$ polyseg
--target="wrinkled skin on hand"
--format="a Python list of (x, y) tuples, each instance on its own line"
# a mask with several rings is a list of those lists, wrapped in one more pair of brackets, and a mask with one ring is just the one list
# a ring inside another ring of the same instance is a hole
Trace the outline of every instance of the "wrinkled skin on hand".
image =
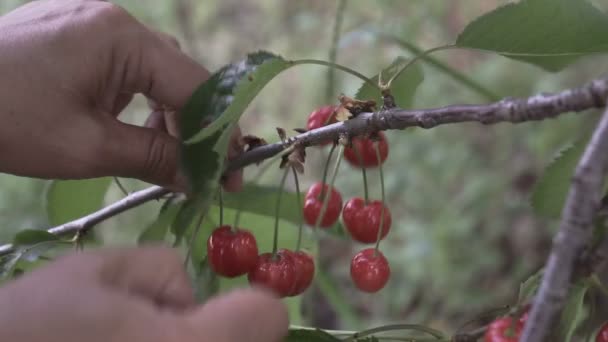
[(286, 310), (280, 301), (268, 292), (256, 289), (239, 290), (213, 299), (201, 306), (195, 305), (193, 291), (178, 254), (168, 248), (149, 247), (136, 249), (117, 249), (79, 253), (64, 257), (46, 267), (27, 274), (0, 289), (0, 341), (29, 342), (224, 342), (250, 341), (255, 342), (279, 342), (286, 335), (288, 323)]
[[(179, 142), (175, 137), (176, 115), (166, 115), (149, 119), (146, 128), (120, 122), (117, 117), (136, 94), (141, 93), (153, 102), (179, 111), (196, 88), (209, 77), (209, 72), (183, 53), (174, 39), (144, 26), (121, 8), (106, 1), (92, 0), (43, 0), (31, 2), (0, 18), (0, 140), (0, 172), (39, 178), (74, 179), (108, 176), (132, 177), (177, 190), (185, 190), (186, 180), (178, 170)], [(242, 184), (242, 172), (237, 172), (227, 177), (224, 186), (229, 191), (239, 190)], [(241, 152), (237, 129), (229, 158)]]
[[(209, 77), (209, 72), (181, 52), (175, 41), (166, 35), (148, 29), (119, 7), (102, 0), (43, 0), (31, 2), (0, 18), (0, 161), (0, 171), (17, 175), (42, 178), (75, 179), (109, 176), (133, 177), (176, 190), (187, 190), (178, 167), (179, 143), (175, 127), (178, 113), (197, 86)], [(0, 289), (0, 341), (29, 342), (193, 342), (280, 341), (287, 332), (288, 317), (284, 305), (270, 293), (255, 289), (240, 290), (214, 298), (203, 305), (196, 305), (190, 283), (179, 256), (174, 250), (157, 247), (95, 251), (69, 255), (10, 282)], [(118, 116), (137, 93), (144, 94), (155, 106), (174, 108), (176, 112), (164, 112), (155, 107), (144, 128), (118, 121)], [(243, 175), (238, 172), (227, 176), (223, 187), (230, 191), (240, 190)], [(241, 153), (238, 129), (230, 151), (229, 158)]]

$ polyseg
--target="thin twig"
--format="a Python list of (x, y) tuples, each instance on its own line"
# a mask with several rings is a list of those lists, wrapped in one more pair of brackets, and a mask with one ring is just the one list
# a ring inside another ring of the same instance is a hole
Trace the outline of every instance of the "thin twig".
[[(339, 42), (342, 25), (344, 17), (344, 13), (346, 8), (347, 0), (339, 0), (336, 10), (334, 25), (333, 30), (333, 35), (330, 49), (329, 54), (329, 60), (331, 63), (335, 63), (337, 59)], [(331, 102), (335, 86), (335, 69), (331, 68), (328, 69), (325, 99), (327, 103)]]
[(522, 341), (529, 342), (543, 342), (553, 327), (554, 320), (565, 304), (570, 287), (575, 264), (591, 240), (593, 229), (593, 221), (601, 204), (603, 181), (608, 168), (608, 110), (606, 110), (582, 156), (575, 171), (563, 211), (559, 230), (554, 240), (552, 250), (548, 260), (538, 293), (535, 297), (530, 314), (523, 332)]
[[(134, 193), (96, 212), (73, 221), (55, 227), (48, 230), (51, 234), (61, 235), (86, 230), (107, 219), (152, 200), (159, 198), (169, 193), (169, 190), (159, 187), (154, 186)], [(10, 244), (0, 246), (0, 255), (4, 255), (12, 252), (14, 247)]]
[[(521, 99), (507, 99), (487, 105), (457, 105), (433, 109), (406, 110), (397, 108), (376, 113), (364, 113), (351, 120), (322, 127), (293, 137), (285, 141), (261, 146), (234, 159), (226, 166), (226, 171), (234, 171), (273, 157), (296, 143), (307, 145), (317, 145), (329, 140), (336, 141), (342, 133), (351, 136), (379, 130), (402, 129), (409, 127), (421, 127), (426, 129), (445, 124), (467, 122), (478, 122), (484, 124), (494, 124), (502, 122), (519, 123), (529, 121), (537, 121), (552, 118), (568, 112), (580, 112), (588, 109), (605, 107), (608, 96), (608, 78), (602, 78), (588, 83), (578, 88), (570, 89), (554, 94), (543, 94)], [(49, 229), (51, 233), (61, 235), (88, 229), (105, 220), (149, 201), (161, 198), (171, 192), (169, 190), (155, 186), (132, 194), (96, 212), (71, 222)], [(0, 256), (8, 254), (14, 250), (11, 244), (0, 246)]]

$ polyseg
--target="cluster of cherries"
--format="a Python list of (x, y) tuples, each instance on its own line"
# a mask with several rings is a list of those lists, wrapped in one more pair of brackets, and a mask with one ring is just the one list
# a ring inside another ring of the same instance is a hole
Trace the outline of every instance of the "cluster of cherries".
[[(390, 229), (392, 221), (389, 209), (381, 200), (367, 201), (359, 197), (352, 198), (343, 205), (341, 194), (332, 186), (319, 182), (312, 185), (305, 195), (304, 212), (304, 220), (309, 225), (327, 229), (334, 225), (342, 214), (343, 223), (353, 240), (367, 244), (376, 242), (385, 238)], [(385, 286), (390, 276), (390, 269), (388, 261), (377, 248), (369, 248), (361, 251), (354, 256), (351, 262), (350, 273), (354, 284), (361, 290), (367, 292), (377, 292)], [(388, 158), (388, 145), (385, 135), (380, 131), (377, 141), (366, 137), (354, 137), (352, 146), (344, 148), (344, 158), (352, 165), (359, 168), (376, 168)], [(307, 129), (312, 130), (335, 122), (336, 106), (324, 106), (311, 113), (307, 123)], [(329, 195), (324, 213), (322, 215), (323, 203)]]
[(282, 297), (296, 296), (304, 292), (311, 284), (315, 269), (312, 257), (303, 251), (293, 251), (286, 249), (280, 249), (276, 254), (270, 253), (259, 254), (256, 240), (252, 233), (247, 230), (224, 225), (214, 230), (207, 241), (208, 257), (209, 263), (216, 274), (229, 278), (234, 278), (247, 274), (250, 283), (262, 285), (272, 290)]
[[(315, 265), (312, 257), (305, 252), (280, 249), (273, 253), (259, 254), (257, 243), (253, 234), (248, 230), (223, 224), (213, 231), (207, 242), (208, 260), (213, 271), (220, 276), (231, 278), (247, 275), (250, 284), (263, 286), (272, 290), (281, 297), (288, 297), (300, 295), (309, 287), (314, 277)], [(379, 200), (367, 201), (358, 197), (350, 199), (343, 207), (341, 194), (334, 188), (322, 183), (316, 183), (306, 193), (303, 211), (304, 222), (314, 227), (329, 228), (337, 222), (341, 212), (344, 225), (354, 240), (363, 243), (373, 243), (384, 238), (389, 232), (392, 220), (389, 209)], [(351, 276), (356, 286), (361, 290), (367, 292), (377, 292), (385, 286), (390, 275), (390, 268), (387, 260), (377, 248), (369, 248), (361, 251), (354, 256), (351, 263)], [(349, 163), (357, 167), (366, 168), (376, 167), (384, 162), (388, 155), (388, 145), (384, 134), (379, 133), (379, 140), (375, 141), (368, 138), (353, 138), (353, 147), (344, 148), (344, 157)], [(310, 130), (335, 122), (336, 106), (324, 106), (311, 113), (306, 127)], [(324, 216), (320, 218), (324, 201), (328, 195)], [(380, 158), (377, 157), (375, 144), (377, 144)]]
[[(518, 319), (510, 316), (501, 317), (493, 321), (488, 327), (484, 336), (484, 342), (517, 342), (519, 341), (529, 314), (530, 307), (529, 305), (523, 309), (523, 314)], [(608, 342), (608, 321), (602, 325), (596, 336), (595, 342)]]

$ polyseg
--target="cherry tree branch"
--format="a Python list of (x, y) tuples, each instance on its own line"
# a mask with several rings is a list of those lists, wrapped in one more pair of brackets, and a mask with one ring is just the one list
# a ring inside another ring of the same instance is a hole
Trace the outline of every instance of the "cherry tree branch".
[[(96, 212), (78, 219), (55, 227), (47, 230), (49, 232), (53, 234), (60, 235), (75, 233), (79, 231), (84, 231), (104, 221), (121, 213), (155, 199), (159, 199), (171, 191), (161, 187), (154, 186), (131, 194), (125, 197), (120, 200), (105, 207)], [(12, 244), (7, 244), (0, 247), (0, 256), (8, 254), (14, 251)]]
[[(475, 122), (488, 125), (503, 122), (517, 123), (549, 119), (568, 112), (580, 112), (588, 109), (605, 107), (608, 96), (608, 78), (602, 78), (588, 83), (580, 87), (553, 94), (542, 94), (520, 99), (507, 98), (497, 102), (484, 105), (457, 105), (440, 108), (409, 110), (398, 108), (371, 113), (363, 113), (354, 118), (342, 123), (337, 123), (294, 136), (285, 141), (261, 146), (245, 153), (228, 163), (225, 171), (234, 171), (270, 158), (280, 153), (296, 143), (306, 146), (317, 145), (328, 140), (336, 140), (342, 135), (353, 136), (380, 130), (404, 129), (410, 127), (419, 127), (428, 129), (441, 125), (454, 123)], [(103, 221), (127, 210), (168, 194), (169, 190), (157, 187), (153, 187), (134, 193), (98, 211), (79, 219), (47, 230), (54, 234), (66, 234), (88, 229)], [(15, 249), (9, 244), (0, 247), (0, 256), (10, 253)]]
[(337, 123), (319, 128), (293, 137), (285, 141), (259, 147), (234, 160), (228, 166), (229, 171), (236, 170), (274, 156), (297, 142), (306, 146), (319, 144), (324, 141), (337, 139), (342, 133), (350, 136), (381, 130), (404, 129), (410, 127), (418, 127), (429, 129), (440, 125), (467, 122), (476, 122), (484, 124), (494, 124), (502, 122), (516, 123), (545, 120), (569, 112), (578, 112), (593, 108), (603, 108), (606, 104), (608, 93), (608, 77), (590, 82), (580, 87), (567, 90), (553, 94), (540, 94), (527, 98), (519, 99), (507, 98), (497, 102), (485, 105), (456, 105), (433, 109), (427, 109), (407, 110), (399, 108), (395, 108), (374, 113), (363, 113), (354, 118), (342, 123)]
[(530, 315), (526, 323), (522, 338), (526, 342), (542, 342), (553, 327), (553, 322), (564, 305), (568, 294), (575, 265), (583, 250), (590, 242), (593, 230), (593, 221), (601, 205), (603, 182), (608, 168), (608, 116), (607, 108), (577, 166), (562, 214), (562, 218), (559, 230), (554, 240), (552, 250), (547, 263), (539, 291), (535, 298)]

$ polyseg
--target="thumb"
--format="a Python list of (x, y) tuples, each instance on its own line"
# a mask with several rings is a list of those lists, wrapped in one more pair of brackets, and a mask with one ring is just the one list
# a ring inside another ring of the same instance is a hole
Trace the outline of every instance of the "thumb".
[(187, 319), (192, 332), (202, 341), (235, 342), (239, 341), (262, 342), (279, 342), (287, 335), (288, 327), (288, 314), (284, 305), (278, 298), (263, 290), (249, 288), (235, 291), (208, 301), (204, 306), (190, 314)]
[(209, 71), (181, 51), (174, 41), (168, 39), (163, 35), (151, 33), (149, 39), (139, 40), (127, 46), (127, 56), (135, 56), (140, 55), (135, 73), (135, 88), (145, 94), (149, 99), (174, 109), (181, 110), (195, 90), (210, 77)]
[(127, 124), (116, 120), (107, 123), (107, 135), (109, 136), (105, 158), (109, 159), (107, 164), (113, 168), (113, 174), (123, 177), (140, 179), (140, 180), (168, 188), (175, 191), (183, 191), (187, 188), (186, 179), (179, 170), (179, 161), (180, 141), (166, 133), (159, 130)]

